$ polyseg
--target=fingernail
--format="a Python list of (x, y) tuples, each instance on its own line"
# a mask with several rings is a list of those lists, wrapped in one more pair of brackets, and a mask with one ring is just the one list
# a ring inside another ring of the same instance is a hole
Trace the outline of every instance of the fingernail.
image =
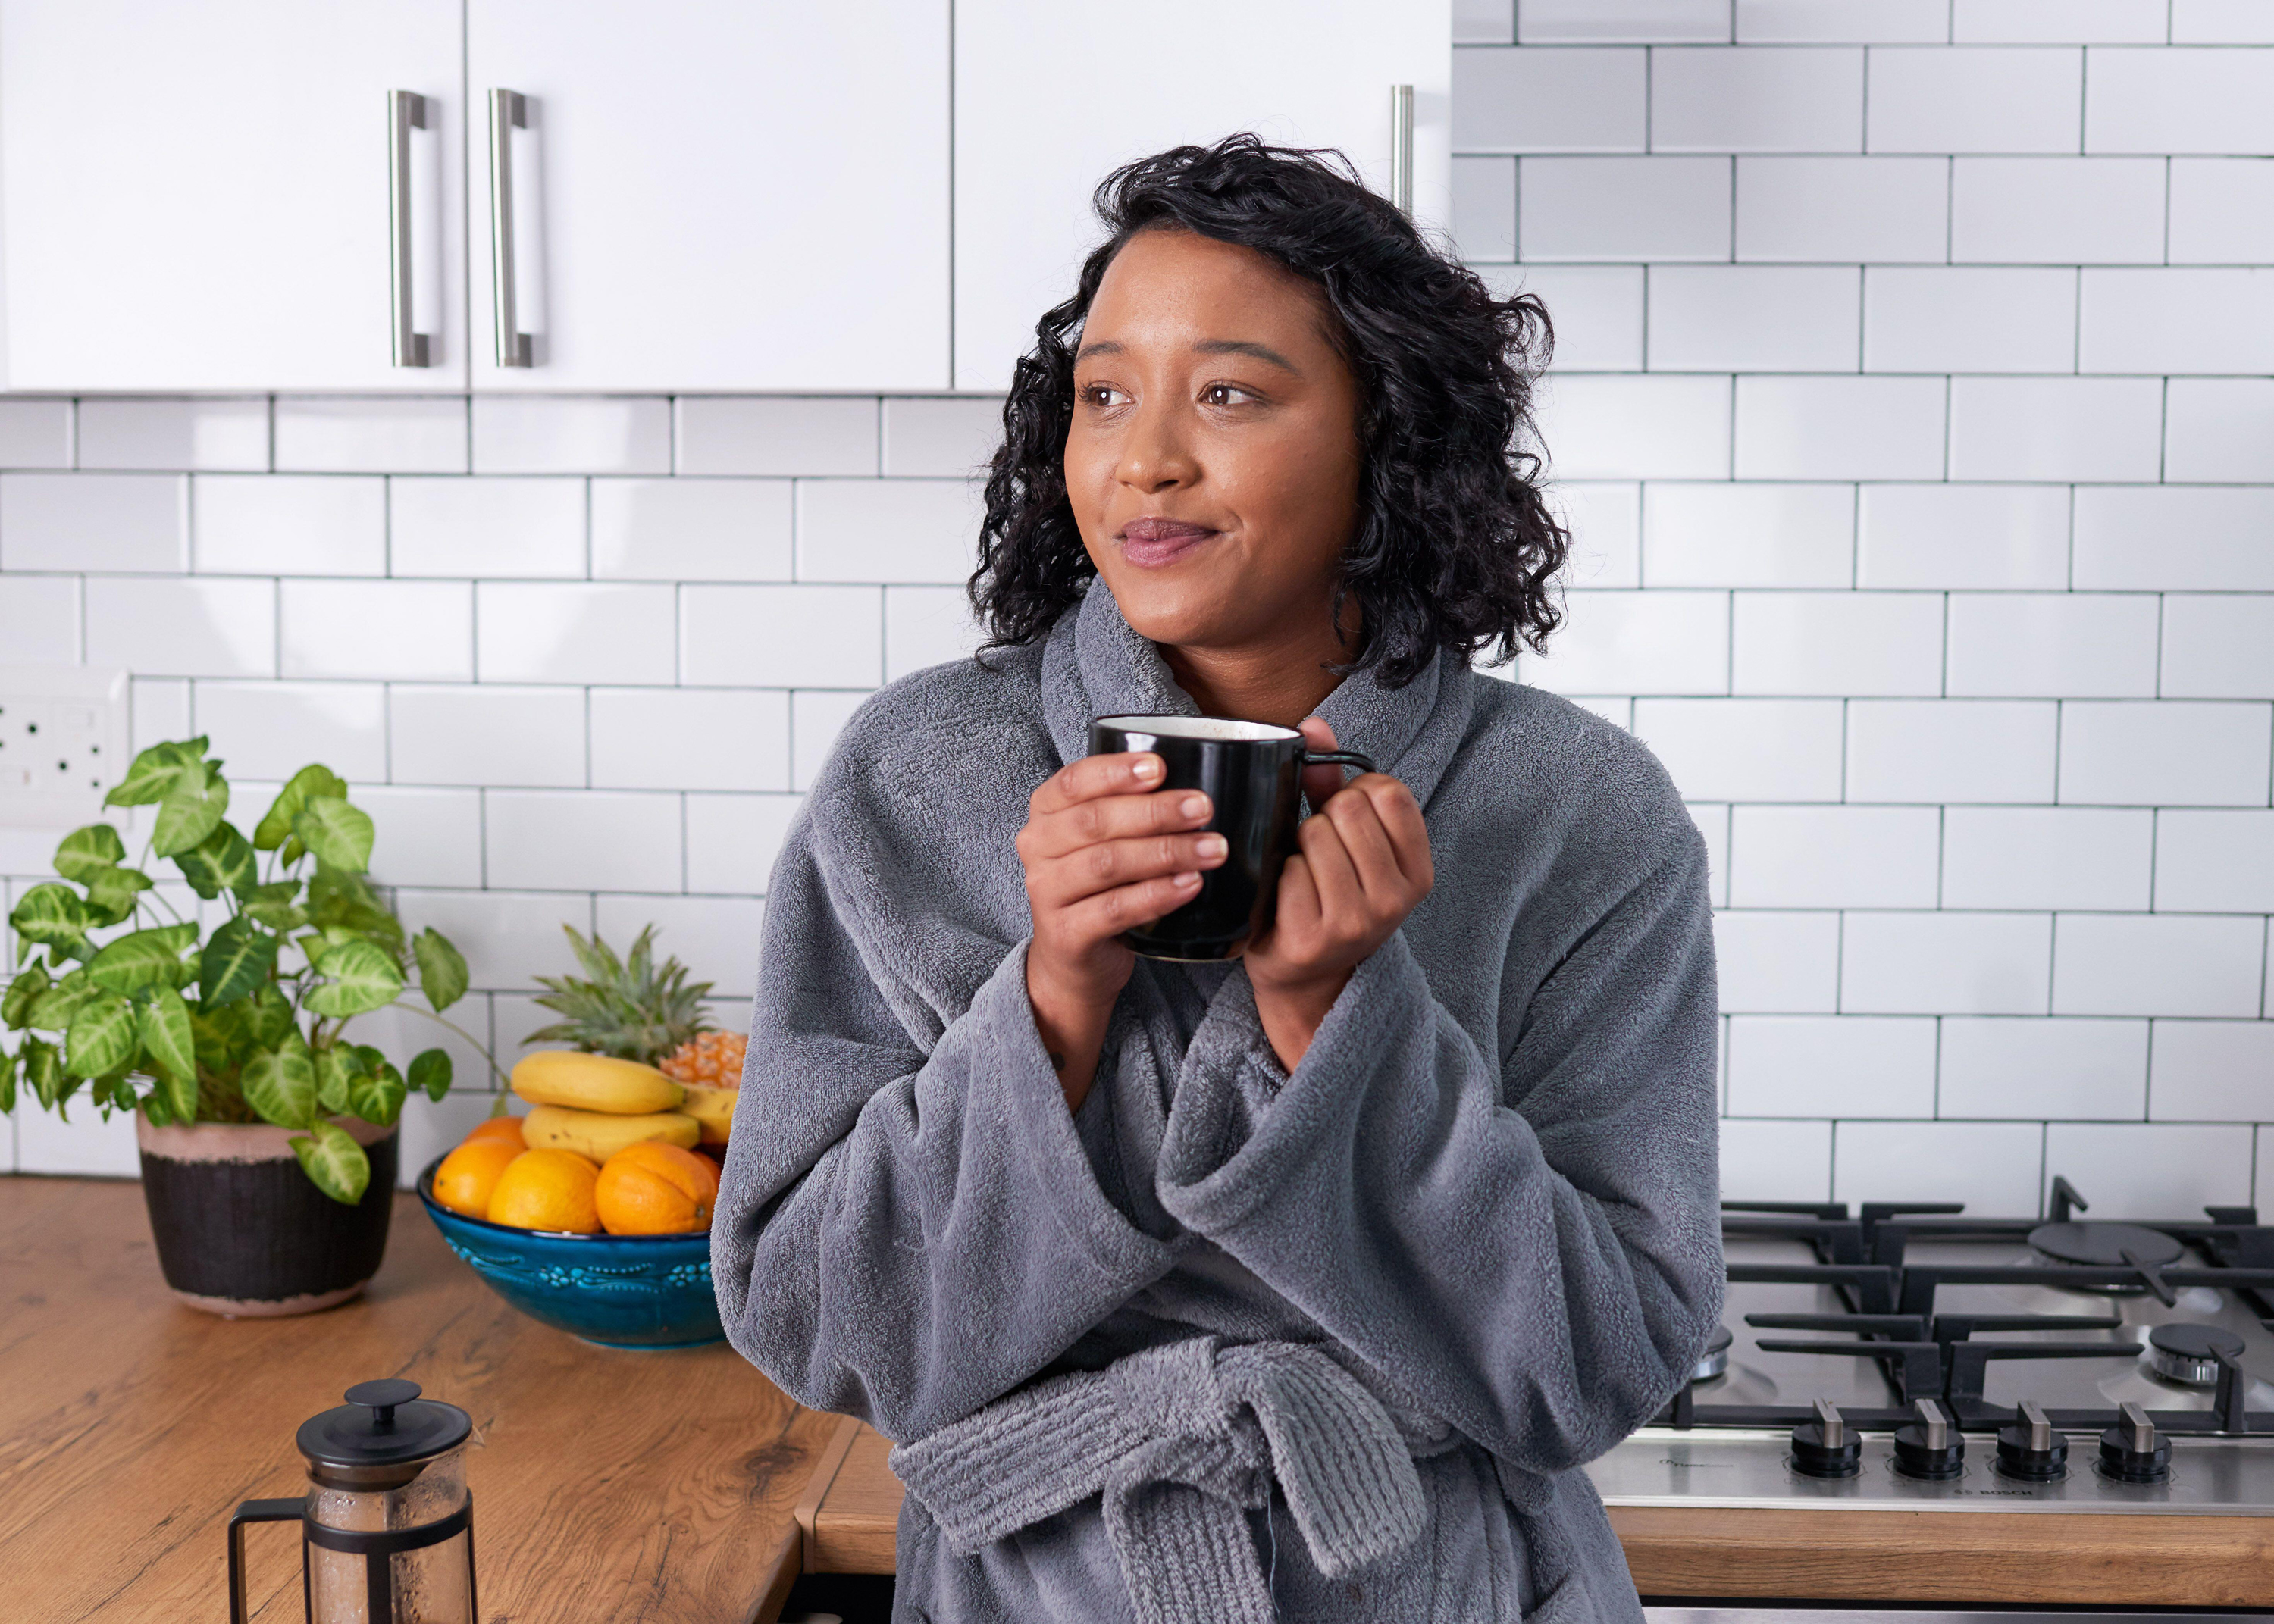
[(1162, 776), (1163, 764), (1157, 756), (1142, 754), (1133, 766), (1133, 776), (1141, 780), (1150, 781)]
[(1228, 850), (1228, 842), (1222, 834), (1210, 833), (1201, 837), (1197, 843), (1198, 854), (1205, 859), (1221, 858)]
[(1179, 810), (1181, 815), (1187, 818), (1198, 818), (1205, 815), (1209, 808), (1206, 795), (1193, 794), (1187, 796), (1180, 802)]
[(1195, 872), (1183, 872), (1173, 876), (1173, 883), (1178, 889), (1189, 889), (1199, 886), (1201, 876)]

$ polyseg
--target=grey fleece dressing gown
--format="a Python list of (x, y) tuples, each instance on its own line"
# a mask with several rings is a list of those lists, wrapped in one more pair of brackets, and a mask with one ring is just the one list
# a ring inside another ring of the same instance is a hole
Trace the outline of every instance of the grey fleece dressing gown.
[(1638, 1620), (1634, 1592), (1600, 1503), (1579, 1467), (1645, 1420), (1683, 1382), (1721, 1308), (1715, 1132), (1715, 990), (1704, 843), (1657, 761), (1630, 735), (1557, 697), (1480, 675), (1450, 655), (1399, 690), (1355, 673), (1319, 707), (1339, 737), (1414, 791), (1432, 838), (1435, 889), (1352, 977), (1291, 1076), (1267, 1043), (1243, 967), (1137, 961), (1082, 1109), (1068, 1112), (1023, 991), (1031, 917), (1013, 842), (1036, 785), (1086, 749), (1092, 715), (1195, 710), (1099, 581), (1038, 646), (922, 671), (885, 688), (852, 718), (792, 826), (772, 879), (748, 1063), (712, 1237), (716, 1287), (731, 1342), (800, 1402), (874, 1423), (911, 1488), (899, 1522), (896, 1620)]

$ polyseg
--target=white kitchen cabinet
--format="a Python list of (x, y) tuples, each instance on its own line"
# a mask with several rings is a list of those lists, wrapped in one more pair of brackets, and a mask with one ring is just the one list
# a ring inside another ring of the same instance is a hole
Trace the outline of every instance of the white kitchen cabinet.
[(1413, 216), (1427, 228), (1449, 225), (1449, 0), (1150, 0), (1139, 10), (1104, 0), (957, 0), (955, 13), (955, 374), (959, 388), (1005, 388), (1014, 361), (1030, 347), (1037, 318), (1072, 292), (1081, 260), (1103, 236), (1089, 205), (1096, 184), (1120, 163), (1182, 143), (1206, 143), (1234, 131), (1251, 130), (1276, 145), (1339, 147), (1378, 192), (1390, 192), (1393, 85), (1413, 86)]
[[(425, 389), (465, 384), (461, 0), (312, 4), (304, 0), (0, 0), (0, 252), (7, 387), (16, 390)], [(428, 366), (394, 365), (395, 216), (388, 91), (425, 97), (425, 126), (405, 141), (410, 326), (427, 337)]]
[[(725, 391), (939, 388), (949, 381), (949, 43), (947, 0), (469, 0), (467, 69), (479, 115), (469, 169), (475, 267), (476, 386), (484, 389)], [(524, 98), (526, 129), (509, 134), (516, 326), (529, 336), (527, 365), (498, 365), (489, 102), (495, 89)]]

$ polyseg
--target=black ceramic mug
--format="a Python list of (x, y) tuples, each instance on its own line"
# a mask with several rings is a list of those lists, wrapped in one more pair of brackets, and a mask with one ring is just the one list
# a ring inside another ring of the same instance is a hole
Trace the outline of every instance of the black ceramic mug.
[(1296, 850), (1303, 769), (1328, 764), (1375, 771), (1372, 762), (1358, 751), (1310, 751), (1299, 730), (1264, 723), (1184, 715), (1119, 715), (1096, 718), (1090, 724), (1090, 754), (1150, 752), (1159, 756), (1166, 767), (1161, 790), (1197, 790), (1209, 796), (1212, 815), (1203, 829), (1224, 835), (1230, 849), (1220, 867), (1201, 870), (1201, 890), (1193, 898), (1145, 927), (1122, 932), (1118, 939), (1142, 956), (1177, 960), (1221, 960), (1271, 921), (1279, 877), (1287, 857)]

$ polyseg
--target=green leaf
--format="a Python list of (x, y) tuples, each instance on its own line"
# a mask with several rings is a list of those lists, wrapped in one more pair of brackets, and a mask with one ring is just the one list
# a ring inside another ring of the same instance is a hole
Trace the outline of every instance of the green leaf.
[(348, 1017), (380, 1008), (393, 1001), (404, 989), (404, 977), (394, 960), (380, 947), (363, 939), (351, 939), (325, 947), (311, 959), (317, 972), (328, 979), (307, 994), (305, 1006), (319, 1014), (330, 1017)]
[(367, 868), (374, 838), (374, 827), (369, 816), (343, 798), (313, 799), (293, 818), (293, 833), (317, 858), (321, 866), (359, 874)]
[(24, 894), (9, 917), (17, 932), (27, 940), (74, 951), (84, 945), (84, 935), (93, 921), (78, 894), (60, 883), (49, 882), (36, 885)]
[(279, 862), (282, 867), (290, 868), (305, 854), (305, 848), (297, 836), (288, 837), (278, 854)]
[(422, 1051), (411, 1059), (409, 1073), (409, 1087), (424, 1092), (431, 1101), (440, 1101), (448, 1094), (453, 1079), (453, 1064), (448, 1054), (439, 1047)]
[(10, 982), (4, 994), (0, 996), (0, 1020), (9, 1030), (20, 1030), (29, 1025), (29, 1012), (36, 1002), (52, 985), (44, 967), (34, 962), (20, 971)]
[(121, 994), (134, 994), (156, 986), (174, 987), (184, 971), (182, 954), (196, 942), (199, 928), (193, 921), (132, 932), (108, 944), (90, 960), (87, 967), (87, 979), (98, 988)]
[(14, 1110), (17, 1093), (18, 1058), (14, 1055), (0, 1049), (0, 1116)]
[(233, 1002), (208, 1011), (194, 1006), (190, 1009), (194, 1055), (200, 1068), (221, 1074), (237, 1070), (251, 1048), (245, 1004)]
[(83, 1006), (72, 1019), (65, 1039), (65, 1068), (74, 1077), (94, 1079), (131, 1064), (139, 1047), (134, 1006), (125, 998), (113, 994), (101, 994)]
[(221, 825), (229, 803), (230, 787), (216, 763), (200, 763), (197, 771), (180, 771), (161, 801), (149, 849), (156, 855), (172, 857), (198, 846)]
[(307, 922), (307, 914), (294, 903), (302, 885), (298, 879), (288, 879), (260, 886), (245, 900), (243, 912), (272, 929), (289, 933)]
[(87, 907), (91, 925), (99, 928), (122, 921), (133, 913), (136, 896), (154, 884), (147, 876), (136, 868), (113, 867), (99, 872), (85, 882), (87, 892)]
[(246, 1063), (239, 1083), (247, 1101), (263, 1119), (282, 1127), (305, 1128), (316, 1120), (317, 1086), (314, 1066), (305, 1043), (295, 1032), (280, 1049), (258, 1050)]
[(34, 1001), (27, 1013), (26, 1025), (44, 1031), (61, 1031), (66, 1029), (81, 1007), (100, 995), (99, 990), (92, 986), (83, 968), (75, 968)]
[[(311, 800), (326, 798), (346, 799), (347, 785), (328, 769), (317, 763), (305, 767), (290, 779), (255, 828), (252, 841), (259, 850), (275, 851), (292, 834), (295, 819)], [(289, 854), (282, 860), (288, 863), (293, 859)]]
[(56, 1045), (38, 1038), (27, 1038), (22, 1046), (20, 1056), (25, 1079), (43, 1108), (56, 1109), (77, 1084), (64, 1071), (62, 1049)]
[(430, 1008), (439, 1013), (464, 996), (470, 985), (470, 972), (465, 959), (454, 944), (432, 928), (422, 929), (411, 943), (419, 974), (419, 988)]
[(293, 1007), (281, 989), (272, 983), (258, 988), (246, 1002), (249, 1036), (258, 1048), (277, 1049), (296, 1036)]
[(348, 1132), (328, 1121), (317, 1121), (307, 1135), (294, 1137), (289, 1141), (310, 1179), (328, 1197), (344, 1205), (357, 1205), (368, 1184), (371, 1170), (366, 1154)]
[(162, 742), (147, 748), (135, 757), (124, 780), (106, 795), (105, 805), (130, 806), (161, 802), (184, 772), (192, 772), (202, 778), (202, 761), (207, 740), (201, 737), (192, 741)]
[(142, 1045), (163, 1069), (161, 1082), (186, 1081), (189, 1115), (194, 1116), (196, 1105), (196, 1056), (190, 1007), (178, 990), (169, 987), (158, 989), (148, 1002), (139, 1009), (138, 1029)]
[(199, 846), (175, 855), (174, 861), (192, 889), (200, 897), (211, 901), (227, 889), (244, 899), (258, 889), (257, 853), (242, 834), (224, 820)]
[(84, 883), (102, 870), (124, 861), (125, 849), (115, 827), (105, 822), (81, 827), (66, 837), (57, 848), (52, 863), (56, 872), (64, 878)]
[(403, 940), (403, 928), (377, 890), (364, 875), (321, 866), (308, 883), (305, 916), (335, 943), (350, 934), (371, 937), (400, 960)]
[(382, 1061), (375, 1074), (358, 1073), (351, 1082), (350, 1107), (354, 1116), (379, 1126), (392, 1125), (397, 1119), (407, 1094), (403, 1079), (392, 1065)]
[(336, 1114), (349, 1110), (351, 1086), (363, 1072), (359, 1059), (347, 1044), (332, 1044), (314, 1052), (317, 1100), (323, 1111)]
[(241, 914), (216, 928), (200, 957), (199, 975), (202, 1006), (208, 1011), (230, 1004), (267, 983), (281, 946), (280, 937), (260, 928), (252, 919)]

